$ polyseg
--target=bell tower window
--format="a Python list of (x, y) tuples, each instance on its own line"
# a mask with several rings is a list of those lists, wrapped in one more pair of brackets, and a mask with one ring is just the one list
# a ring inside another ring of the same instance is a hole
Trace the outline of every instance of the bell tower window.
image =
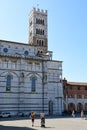
[(43, 45), (43, 39), (42, 41), (42, 47)]

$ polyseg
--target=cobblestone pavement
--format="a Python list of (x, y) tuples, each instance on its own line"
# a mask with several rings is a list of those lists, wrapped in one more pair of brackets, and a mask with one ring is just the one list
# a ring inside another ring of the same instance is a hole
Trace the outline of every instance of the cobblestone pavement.
[(40, 125), (40, 119), (35, 119), (35, 122), (34, 127), (32, 127), (31, 122), (31, 120), (29, 119), (23, 119), (17, 120), (15, 119), (16, 120), (11, 119), (13, 120), (9, 119), (11, 120), (0, 120), (0, 130), (43, 130), (43, 129), (47, 130), (45, 129), (50, 130), (86, 130), (87, 128), (87, 120), (79, 118), (49, 118), (45, 119), (45, 128), (42, 128)]

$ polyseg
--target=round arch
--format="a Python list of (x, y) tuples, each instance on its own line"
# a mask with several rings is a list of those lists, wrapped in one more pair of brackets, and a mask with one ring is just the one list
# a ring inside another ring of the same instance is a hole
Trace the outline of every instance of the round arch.
[(39, 79), (42, 79), (41, 75), (40, 75), (37, 73), (29, 73), (24, 77), (30, 77), (34, 76), (38, 77), (37, 76), (41, 78)]
[(48, 103), (49, 107), (48, 105), (49, 111), (49, 115), (53, 115), (53, 101), (51, 99)]
[(18, 77), (20, 76), (16, 75), (18, 74), (13, 71), (8, 72), (10, 71), (5, 71), (1, 73), (0, 76), (2, 75), (6, 75), (6, 76), (10, 74), (10, 75), (14, 75), (13, 74), (17, 76)]
[(84, 110), (87, 111), (87, 103), (85, 103), (84, 106)]
[(82, 103), (78, 103), (77, 106), (77, 112), (81, 112), (82, 109), (83, 111), (83, 107)]
[(73, 103), (69, 103), (68, 106), (68, 111), (73, 112), (71, 111), (75, 110), (75, 104)]

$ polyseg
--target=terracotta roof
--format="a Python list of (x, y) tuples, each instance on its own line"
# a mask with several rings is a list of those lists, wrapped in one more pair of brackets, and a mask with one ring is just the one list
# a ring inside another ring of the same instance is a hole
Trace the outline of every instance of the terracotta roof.
[(87, 82), (67, 82), (67, 84), (72, 85), (77, 85), (75, 86), (79, 85), (83, 86), (87, 86)]

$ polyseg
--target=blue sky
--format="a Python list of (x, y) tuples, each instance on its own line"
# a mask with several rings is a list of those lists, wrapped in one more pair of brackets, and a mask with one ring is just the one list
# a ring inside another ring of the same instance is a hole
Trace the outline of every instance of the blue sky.
[(82, 82), (87, 82), (87, 33), (87, 0), (54, 0), (56, 1), (50, 0), (0, 0), (0, 40), (4, 40), (21, 42), (22, 43), (28, 43), (29, 31), (29, 13), (33, 7), (37, 7), (37, 3), (39, 3), (39, 8), (41, 9), (48, 10), (48, 46), (49, 50), (53, 51), (53, 59), (55, 60), (59, 60), (63, 61), (63, 76), (64, 78), (65, 76), (68, 81)]

